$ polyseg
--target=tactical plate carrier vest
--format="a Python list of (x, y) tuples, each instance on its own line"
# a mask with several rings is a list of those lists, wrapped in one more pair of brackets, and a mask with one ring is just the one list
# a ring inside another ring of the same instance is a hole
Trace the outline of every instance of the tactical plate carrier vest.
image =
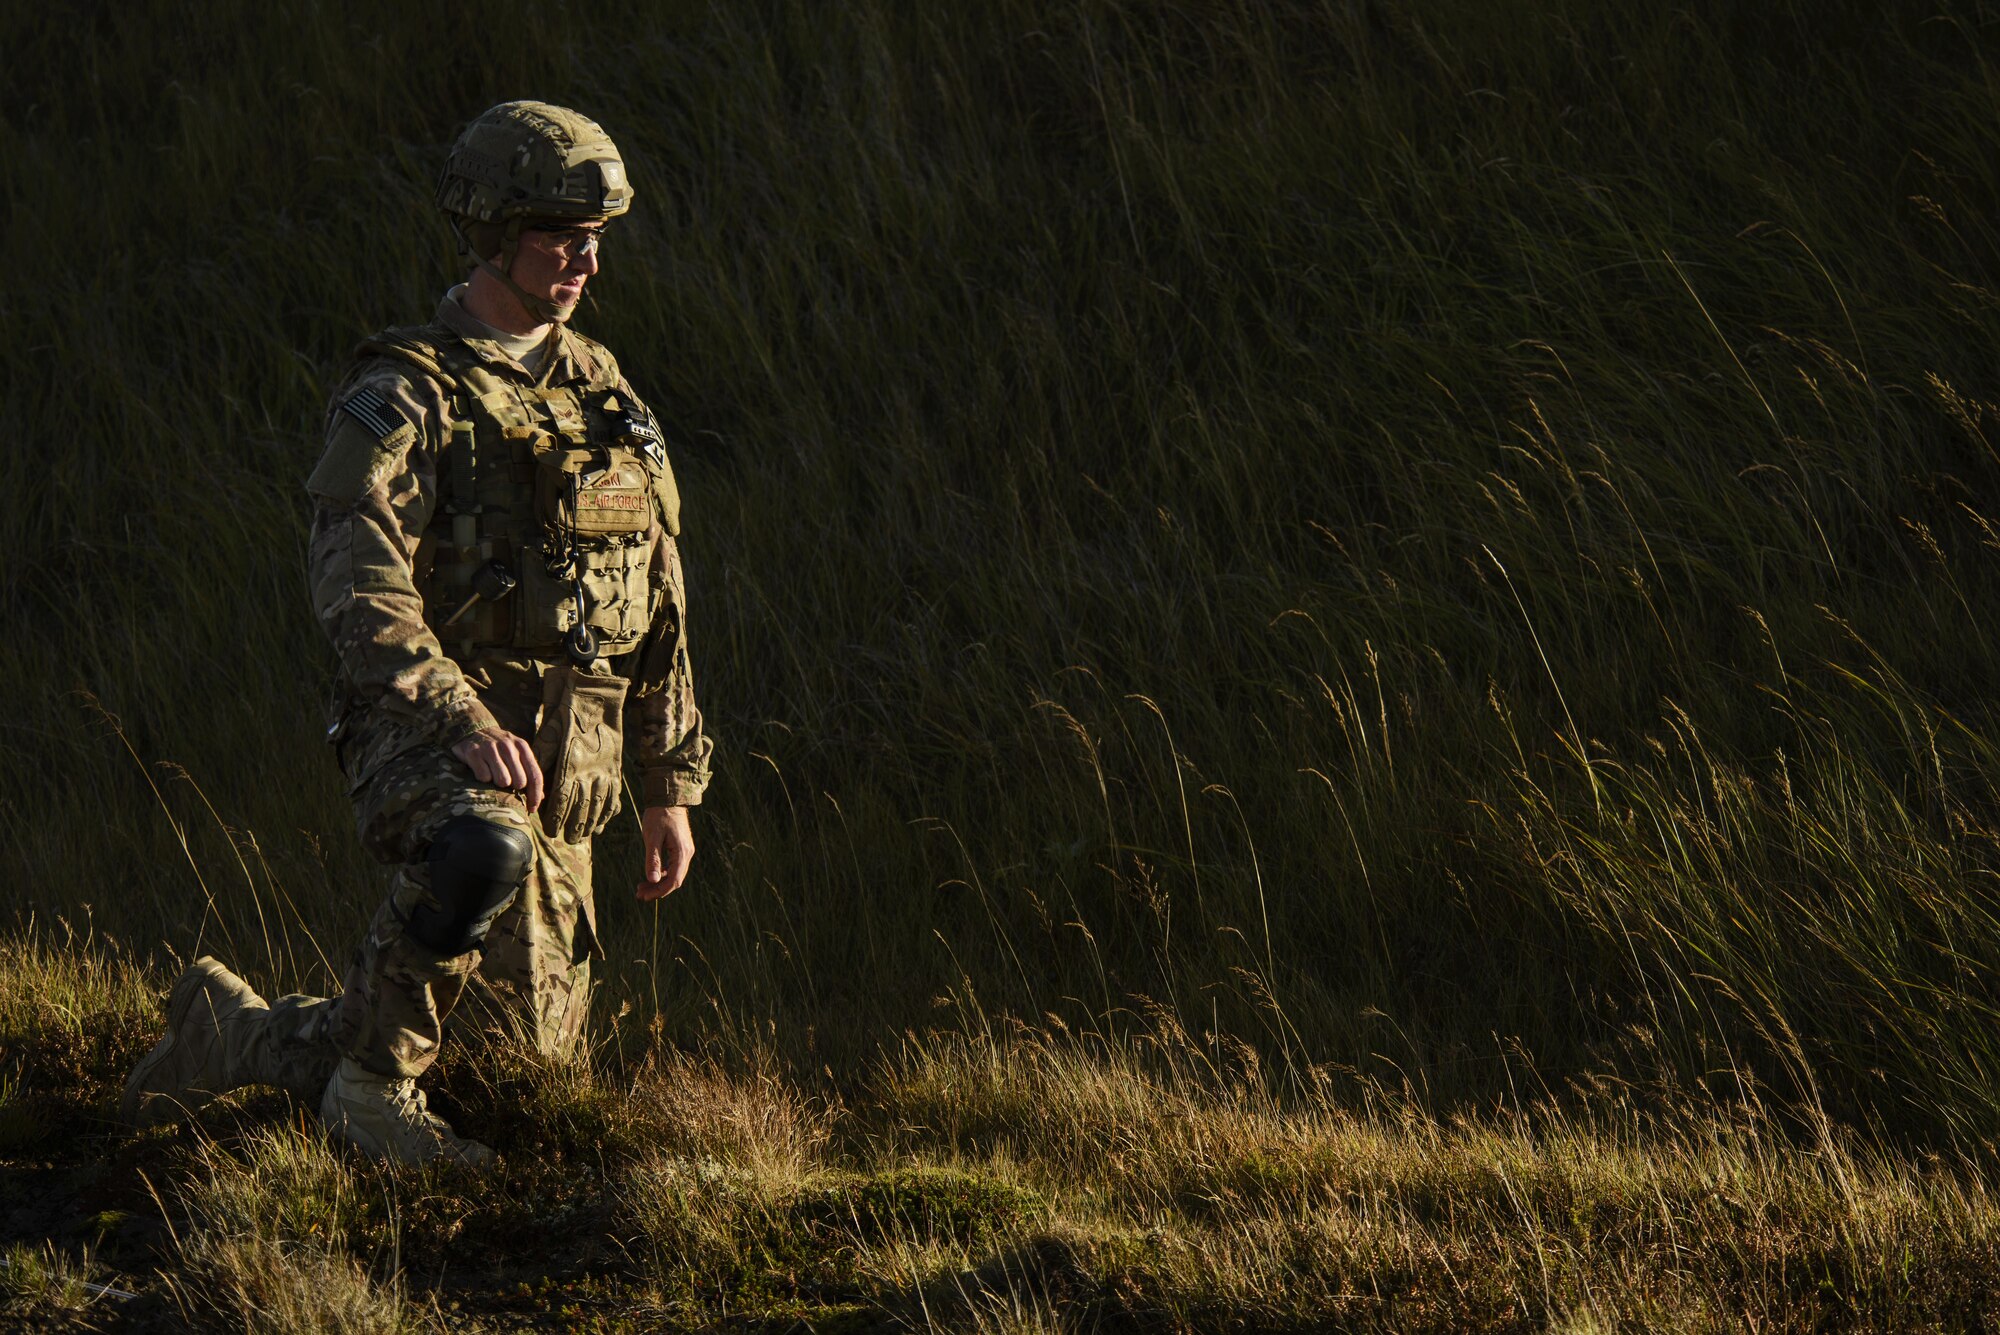
[[(512, 650), (530, 658), (617, 656), (641, 644), (664, 591), (652, 560), (656, 522), (669, 536), (679, 533), (679, 496), (657, 427), (644, 405), (610, 379), (538, 389), (500, 378), (461, 340), (434, 325), (389, 329), (362, 343), (360, 353), (402, 358), (443, 383), (453, 409), (438, 461), (438, 503), (418, 547), (413, 571), (428, 623), (453, 657), (478, 649)], [(509, 596), (474, 598), (474, 575), (490, 562), (499, 562), (519, 580)]]

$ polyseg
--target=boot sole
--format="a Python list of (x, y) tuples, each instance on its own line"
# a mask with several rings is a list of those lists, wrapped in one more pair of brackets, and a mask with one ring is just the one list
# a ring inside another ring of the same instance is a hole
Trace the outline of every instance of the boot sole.
[(219, 1096), (208, 1091), (184, 1090), (179, 1099), (149, 1088), (154, 1073), (175, 1054), (178, 1034), (196, 1000), (206, 996), (208, 986), (224, 968), (214, 957), (204, 956), (196, 960), (176, 983), (167, 1007), (165, 1036), (135, 1067), (126, 1084), (121, 1101), (121, 1114), (128, 1124), (141, 1128), (167, 1121), (180, 1114), (196, 1112)]

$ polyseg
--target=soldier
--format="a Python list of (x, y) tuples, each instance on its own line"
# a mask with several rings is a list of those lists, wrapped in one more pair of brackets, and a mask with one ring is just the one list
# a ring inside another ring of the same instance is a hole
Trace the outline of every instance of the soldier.
[(386, 330), (363, 343), (327, 414), (324, 455), (306, 483), (314, 502), (309, 574), (315, 610), (339, 655), (329, 730), (367, 850), (394, 868), (392, 883), (334, 999), (293, 995), (268, 1004), (213, 958), (197, 959), (172, 990), (165, 1037), (131, 1074), (122, 1106), (129, 1121), (154, 1123), (246, 1083), (276, 1084), (316, 1101), (329, 1128), (378, 1159), (483, 1161), (491, 1153), (429, 1112), (415, 1081), (436, 1058), (444, 1020), (457, 1006), (509, 1021), (547, 1054), (570, 1050), (585, 1027), (594, 932), (590, 839), (620, 809), (621, 759), (629, 735), (641, 783), (645, 861), (637, 897), (656, 900), (680, 886), (694, 851), (688, 814), (708, 783), (710, 746), (694, 702), (685, 638), (678, 495), (657, 425), (606, 350), (566, 325), (598, 262), (606, 225), (630, 207), (632, 192), (617, 150), (598, 125), (566, 108), (526, 101), (500, 104), (474, 120), (450, 151), (436, 197), (474, 268), (444, 296), (432, 324)]

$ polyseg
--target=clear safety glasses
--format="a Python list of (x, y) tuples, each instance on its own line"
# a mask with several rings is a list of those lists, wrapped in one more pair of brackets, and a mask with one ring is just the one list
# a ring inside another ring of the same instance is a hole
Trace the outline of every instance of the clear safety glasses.
[(605, 230), (603, 226), (579, 226), (531, 227), (523, 230), (534, 235), (538, 244), (566, 263), (582, 258), (596, 255), (600, 250)]

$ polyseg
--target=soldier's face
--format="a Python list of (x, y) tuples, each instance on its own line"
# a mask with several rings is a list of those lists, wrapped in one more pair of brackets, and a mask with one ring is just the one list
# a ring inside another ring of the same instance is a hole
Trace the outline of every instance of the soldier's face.
[(599, 270), (598, 246), (603, 230), (603, 223), (572, 226), (523, 228), (510, 277), (528, 293), (564, 307), (575, 306), (589, 278)]

